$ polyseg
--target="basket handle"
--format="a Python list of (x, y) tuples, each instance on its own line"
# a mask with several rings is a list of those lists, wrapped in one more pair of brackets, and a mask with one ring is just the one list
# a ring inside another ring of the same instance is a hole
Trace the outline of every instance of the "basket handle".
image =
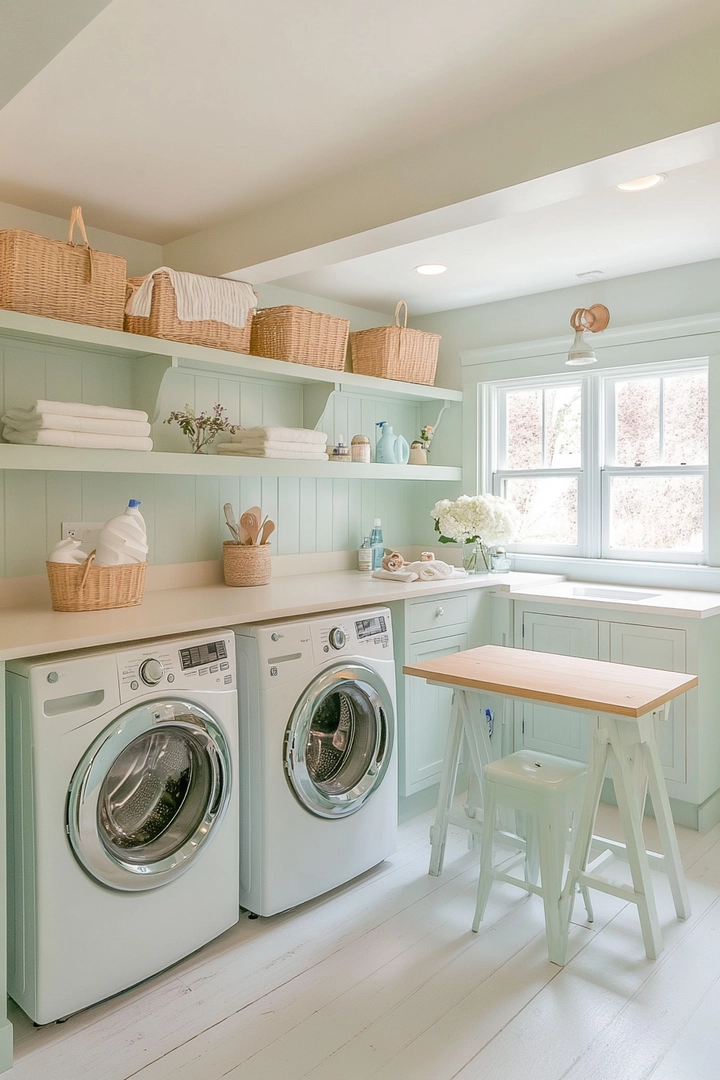
[(395, 322), (397, 326), (401, 326), (400, 319), (401, 308), (404, 308), (404, 328), (407, 328), (408, 316), (408, 310), (407, 303), (403, 300), (399, 300), (396, 306), (395, 313)]
[(95, 558), (96, 551), (94, 549), (89, 555), (84, 565), (84, 571), (82, 579), (80, 583), (79, 590), (82, 591), (85, 587), (89, 573), (91, 567)]
[(89, 262), (88, 278), (88, 282), (91, 283), (93, 279), (93, 259), (92, 250), (89, 244), (81, 209), (80, 205), (72, 208), (67, 240), (67, 244), (71, 246), (82, 246), (80, 245), (75, 245), (73, 237), (76, 224), (80, 231), (83, 242), (83, 246), (87, 249)]

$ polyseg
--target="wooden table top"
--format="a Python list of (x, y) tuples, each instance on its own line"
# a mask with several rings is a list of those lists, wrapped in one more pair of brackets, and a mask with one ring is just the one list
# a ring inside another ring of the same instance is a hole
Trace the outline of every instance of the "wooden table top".
[(695, 675), (491, 645), (452, 654), (430, 661), (404, 666), (403, 673), (430, 681), (492, 692), (512, 697), (532, 699), (587, 710), (634, 717), (642, 716), (697, 685), (699, 679)]

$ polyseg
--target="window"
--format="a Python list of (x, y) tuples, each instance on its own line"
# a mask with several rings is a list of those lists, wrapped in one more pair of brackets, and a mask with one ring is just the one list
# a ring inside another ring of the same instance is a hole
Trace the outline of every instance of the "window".
[(494, 421), (489, 457), (492, 464), (492, 491), (511, 500), (520, 511), (522, 523), (516, 549), (530, 552), (594, 557), (691, 562), (706, 562), (706, 501), (708, 446), (707, 362), (698, 360), (609, 373), (550, 377), (493, 385)]

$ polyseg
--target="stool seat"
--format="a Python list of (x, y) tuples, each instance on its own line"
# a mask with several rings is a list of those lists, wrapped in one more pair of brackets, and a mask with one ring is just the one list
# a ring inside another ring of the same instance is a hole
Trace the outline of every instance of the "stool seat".
[[(499, 880), (543, 897), (549, 957), (557, 963), (564, 950), (563, 929), (560, 913), (565, 855), (571, 833), (577, 823), (585, 792), (588, 770), (583, 764), (558, 757), (528, 750), (523, 750), (483, 765), (484, 809), (483, 834), (476, 910), (472, 928), (476, 932), (483, 917), (493, 882)], [(496, 829), (496, 815), (499, 808), (521, 811), (526, 815), (526, 856), (524, 881), (493, 866), (494, 842), (505, 834)], [(588, 890), (581, 886), (589, 922), (593, 916)], [(536, 885), (538, 868), (541, 885)]]
[(587, 775), (588, 769), (584, 764), (555, 756), (528, 750), (522, 750), (492, 762), (484, 767), (484, 777), (495, 782), (527, 789), (531, 789), (550, 795), (575, 783), (578, 777)]

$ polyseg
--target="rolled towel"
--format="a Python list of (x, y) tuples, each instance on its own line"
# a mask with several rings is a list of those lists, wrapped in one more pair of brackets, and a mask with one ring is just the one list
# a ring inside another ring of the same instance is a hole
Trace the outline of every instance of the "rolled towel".
[(99, 449), (119, 449), (143, 451), (151, 451), (153, 447), (152, 439), (117, 435), (107, 435), (48, 429), (42, 429), (30, 431), (18, 431), (5, 427), (2, 435), (8, 442), (27, 445), (66, 446)]
[(372, 577), (377, 579), (407, 582), (412, 582), (418, 580), (418, 575), (414, 571), (406, 570), (390, 571), (378, 569), (372, 572)]
[(297, 441), (287, 441), (252, 439), (239, 442), (232, 440), (225, 441), (223, 445), (230, 445), (244, 452), (263, 449), (278, 450), (291, 450), (318, 453), (326, 453), (326, 447), (324, 443), (312, 443)]
[(161, 272), (167, 273), (175, 293), (177, 316), (179, 321), (201, 321), (210, 320), (241, 328), (245, 327), (249, 312), (256, 307), (257, 297), (251, 285), (233, 279), (210, 277), (184, 272), (179, 272), (167, 267), (161, 267), (147, 275), (126, 303), (126, 314), (149, 318), (154, 284), (154, 274)]
[(220, 443), (218, 447), (218, 453), (227, 456), (267, 458), (280, 459), (297, 459), (321, 461), (328, 461), (327, 453), (320, 451), (314, 451), (310, 449), (311, 444), (304, 444), (309, 448), (305, 451), (295, 450), (254, 449), (246, 450), (237, 444), (227, 443)]
[(258, 426), (251, 428), (247, 428), (237, 432), (232, 437), (232, 441), (240, 443), (246, 440), (259, 440), (277, 442), (327, 443), (327, 434), (312, 429), (268, 426)]
[(70, 415), (76, 417), (90, 417), (103, 419), (132, 421), (144, 423), (148, 422), (148, 414), (140, 410), (123, 409), (100, 405), (93, 405), (76, 402), (66, 402), (38, 399), (31, 408), (15, 408), (8, 410), (7, 414), (19, 419), (31, 419), (43, 414), (55, 414)]
[(144, 438), (151, 434), (151, 424), (136, 421), (114, 420), (77, 416), (66, 414), (51, 414), (41, 413), (29, 420), (17, 417), (16, 410), (11, 410), (1, 417), (3, 425), (17, 431), (30, 431), (46, 429), (103, 434), (123, 435)]

